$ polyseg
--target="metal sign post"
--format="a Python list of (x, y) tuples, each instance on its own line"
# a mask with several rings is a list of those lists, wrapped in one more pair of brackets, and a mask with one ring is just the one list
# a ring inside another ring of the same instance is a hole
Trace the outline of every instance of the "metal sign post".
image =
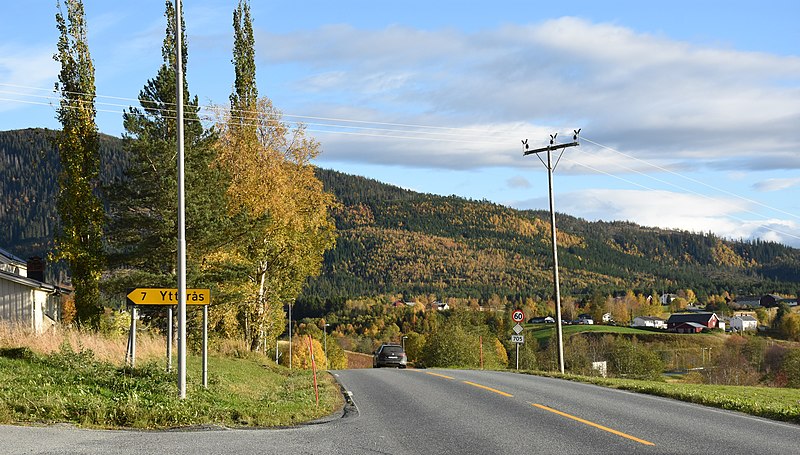
[(134, 305), (131, 311), (131, 321), (128, 340), (128, 348), (126, 356), (126, 363), (130, 365), (131, 369), (135, 367), (136, 345), (136, 337), (137, 325), (136, 323), (138, 314), (137, 309)]
[(172, 336), (173, 324), (173, 309), (171, 305), (168, 308), (167, 333), (167, 346), (166, 350), (167, 364), (167, 372), (171, 372), (172, 368), (172, 342), (173, 334)]
[[(521, 332), (521, 326), (517, 325), (515, 328), (515, 332), (517, 332), (517, 335), (511, 335), (511, 342), (516, 343), (516, 369), (519, 370), (519, 346), (524, 343), (524, 335), (519, 335), (519, 332)], [(520, 330), (516, 330), (519, 326)]]
[(204, 388), (208, 388), (208, 306), (204, 304), (203, 309), (203, 333), (202, 342), (203, 346), (202, 363), (202, 383)]
[[(203, 386), (207, 389), (208, 379), (208, 307), (211, 302), (211, 289), (189, 289), (181, 296), (178, 289), (138, 288), (127, 293), (127, 299), (132, 308), (131, 330), (129, 334), (128, 349), (126, 363), (130, 357), (131, 367), (134, 367), (136, 330), (136, 320), (138, 316), (138, 306), (142, 305), (149, 306), (167, 306), (168, 312), (166, 354), (167, 352), (167, 371), (171, 371), (172, 362), (171, 358), (172, 350), (173, 305), (175, 301), (183, 301), (185, 306), (203, 306), (203, 325), (202, 342), (203, 346), (202, 361), (202, 378)], [(185, 350), (185, 339), (186, 335), (185, 330), (179, 337), (179, 356), (180, 358), (181, 335), (183, 338), (183, 345)]]

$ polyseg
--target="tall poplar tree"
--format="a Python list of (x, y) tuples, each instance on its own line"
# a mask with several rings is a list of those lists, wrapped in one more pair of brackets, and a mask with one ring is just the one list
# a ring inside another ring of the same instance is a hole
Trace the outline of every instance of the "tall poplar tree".
[(79, 0), (64, 0), (63, 6), (66, 10), (66, 18), (60, 0), (56, 17), (57, 28), (60, 34), (54, 59), (62, 64), (56, 88), (61, 90), (61, 102), (56, 114), (63, 127), (55, 139), (60, 158), (59, 190), (57, 204), (61, 225), (56, 240), (56, 258), (67, 260), (75, 292), (76, 319), (79, 325), (97, 325), (102, 308), (100, 301), (99, 282), (103, 268), (102, 230), (104, 219), (103, 207), (95, 191), (99, 182), (99, 142), (96, 122), (94, 69), (89, 50), (83, 3)]
[(243, 319), (246, 337), (250, 340), (251, 349), (258, 350), (271, 345), (284, 330), (285, 316), (282, 308), (296, 299), (308, 277), (319, 273), (323, 252), (334, 245), (334, 227), (329, 215), (329, 209), (334, 203), (332, 195), (325, 193), (310, 161), (319, 154), (319, 143), (306, 137), (302, 128), (293, 130), (281, 121), (282, 115), (267, 98), (258, 99), (253, 31), (248, 2), (240, 1), (233, 15), (234, 39), (233, 61), (235, 73), (234, 92), (230, 95), (231, 107), (218, 121), (217, 164), (229, 178), (226, 194), (229, 215), (236, 220), (230, 231), (231, 243), (211, 257), (208, 267), (216, 271), (239, 271), (227, 278), (218, 295), (228, 302), (227, 308), (218, 308), (218, 319), (231, 321), (233, 311)]
[(258, 93), (256, 81), (255, 48), (255, 42), (250, 11), (249, 2), (240, 0), (233, 14), (234, 41), (233, 60), (235, 76), (233, 93), (230, 95), (231, 109), (234, 123), (248, 132), (244, 134), (255, 134), (256, 130), (255, 123), (255, 112), (257, 107)]

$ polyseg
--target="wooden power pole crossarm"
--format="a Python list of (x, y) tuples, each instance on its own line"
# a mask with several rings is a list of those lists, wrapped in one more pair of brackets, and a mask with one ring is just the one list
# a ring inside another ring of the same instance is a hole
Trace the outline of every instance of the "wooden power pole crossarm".
[(537, 153), (562, 149), (575, 146), (579, 146), (579, 142), (573, 142), (569, 143), (555, 145), (551, 145), (546, 147), (530, 150), (525, 150), (522, 156), (525, 156)]

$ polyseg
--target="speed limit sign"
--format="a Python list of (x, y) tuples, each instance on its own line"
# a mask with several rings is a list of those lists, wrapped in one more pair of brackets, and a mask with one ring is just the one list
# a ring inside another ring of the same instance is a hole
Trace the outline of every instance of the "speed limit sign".
[(517, 309), (512, 312), (512, 319), (513, 321), (518, 323), (524, 321), (525, 317), (524, 313), (521, 309)]

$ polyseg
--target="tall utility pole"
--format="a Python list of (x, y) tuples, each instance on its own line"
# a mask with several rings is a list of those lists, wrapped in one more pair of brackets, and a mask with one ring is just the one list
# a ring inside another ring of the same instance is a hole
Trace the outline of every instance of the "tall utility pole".
[(178, 302), (179, 322), (178, 345), (178, 381), (179, 395), (182, 400), (186, 397), (186, 338), (187, 334), (186, 323), (186, 251), (185, 226), (184, 164), (183, 83), (182, 52), (182, 45), (181, 0), (175, 0), (175, 21), (176, 63), (175, 67), (176, 75), (176, 108), (177, 142), (178, 215), (178, 256), (177, 260), (178, 282)]
[[(539, 149), (529, 150), (527, 140), (522, 141), (523, 145), (523, 157), (534, 153), (545, 166), (548, 172), (549, 196), (549, 201), (551, 220), (552, 253), (553, 259), (553, 275), (556, 315), (559, 370), (563, 375), (564, 371), (564, 358), (563, 335), (561, 311), (560, 285), (559, 282), (557, 246), (556, 223), (554, 206), (553, 175), (555, 168), (563, 155), (563, 149), (579, 145), (577, 140), (580, 129), (574, 131), (573, 142), (555, 145), (555, 140), (558, 133), (551, 135), (550, 145)], [(553, 166), (551, 159), (551, 151), (562, 149), (562, 151)], [(546, 151), (547, 157), (546, 164), (539, 154)]]

